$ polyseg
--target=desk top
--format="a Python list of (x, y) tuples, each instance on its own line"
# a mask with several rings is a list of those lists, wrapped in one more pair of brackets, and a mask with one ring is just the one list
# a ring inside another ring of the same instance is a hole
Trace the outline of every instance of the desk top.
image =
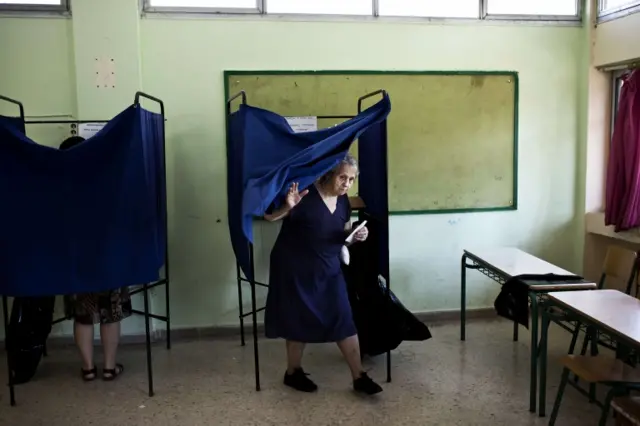
[(485, 263), (490, 265), (502, 273), (507, 278), (513, 277), (518, 275), (529, 274), (542, 275), (546, 274), (567, 275), (576, 275), (516, 248), (506, 248), (479, 249), (477, 250), (465, 250), (466, 254), (470, 255), (471, 259), (477, 258)]
[(560, 305), (585, 317), (594, 322), (594, 324), (617, 336), (622, 336), (640, 346), (640, 300), (617, 290), (586, 290), (582, 291), (560, 292), (548, 292), (548, 297)]

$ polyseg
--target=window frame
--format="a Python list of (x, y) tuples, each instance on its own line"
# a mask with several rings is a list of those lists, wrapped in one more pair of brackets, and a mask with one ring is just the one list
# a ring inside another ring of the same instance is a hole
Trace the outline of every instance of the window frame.
[(71, 10), (70, 0), (60, 0), (60, 5), (34, 4), (0, 4), (0, 14), (15, 13), (41, 13), (64, 14), (69, 14)]
[(636, 4), (614, 8), (607, 10), (604, 7), (604, 0), (597, 0), (597, 12), (596, 23), (602, 23), (621, 18), (625, 17), (632, 14), (640, 12), (640, 1), (636, 0)]
[(544, 21), (567, 22), (581, 22), (583, 13), (583, 0), (575, 0), (576, 6), (576, 15), (544, 15), (522, 14), (490, 14), (488, 11), (488, 5), (491, 0), (481, 0), (482, 14), (482, 19), (500, 21)]
[(328, 20), (363, 20), (435, 22), (451, 21), (456, 22), (480, 22), (484, 21), (525, 22), (544, 22), (552, 24), (570, 24), (574, 25), (582, 23), (583, 5), (583, 0), (575, 0), (577, 5), (577, 14), (569, 16), (565, 15), (496, 15), (487, 13), (489, 0), (478, 0), (478, 14), (476, 18), (464, 17), (436, 17), (414, 16), (379, 16), (379, 0), (368, 0), (372, 3), (371, 13), (364, 15), (332, 14), (311, 14), (291, 13), (284, 14), (276, 13), (272, 14), (267, 12), (268, 0), (256, 0), (256, 9), (213, 8), (173, 7), (152, 7), (149, 0), (140, 0), (141, 8), (141, 14), (151, 16), (158, 14), (175, 15), (198, 15), (211, 17), (215, 16), (219, 17), (239, 15), (250, 16), (256, 16), (261, 18), (294, 19), (298, 18)]
[(141, 0), (142, 8), (143, 13), (192, 14), (207, 15), (207, 14), (226, 15), (259, 15), (264, 14), (264, 6), (266, 6), (266, 0), (255, 0), (256, 6), (255, 8), (242, 8), (220, 7), (187, 7), (151, 6), (151, 0)]
[(618, 107), (622, 86), (622, 80), (625, 75), (630, 71), (626, 69), (621, 69), (619, 70), (615, 70), (611, 72), (611, 110), (610, 133), (610, 137), (612, 139), (618, 112)]

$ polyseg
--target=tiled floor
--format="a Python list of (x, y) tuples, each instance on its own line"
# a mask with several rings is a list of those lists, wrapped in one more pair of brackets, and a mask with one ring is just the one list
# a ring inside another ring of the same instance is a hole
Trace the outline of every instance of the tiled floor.
[[(260, 341), (263, 391), (254, 391), (253, 352), (251, 345), (242, 348), (236, 340), (178, 342), (170, 352), (160, 345), (153, 348), (156, 397), (148, 398), (144, 347), (130, 346), (122, 349), (120, 359), (126, 366), (126, 373), (113, 383), (96, 382), (84, 383), (80, 380), (76, 354), (73, 349), (55, 349), (41, 366), (35, 381), (17, 388), (18, 407), (10, 408), (7, 389), (0, 390), (0, 425), (21, 426), (151, 425), (155, 426), (246, 425), (310, 426), (331, 425), (367, 426), (388, 425), (479, 425), (546, 425), (548, 421), (528, 412), (529, 357), (527, 332), (522, 330), (520, 343), (511, 342), (512, 327), (504, 320), (474, 322), (468, 327), (467, 342), (459, 342), (459, 325), (447, 324), (432, 326), (434, 338), (426, 342), (403, 344), (393, 357), (393, 382), (384, 384), (384, 357), (366, 363), (371, 375), (382, 383), (386, 391), (375, 398), (358, 397), (351, 392), (348, 371), (334, 345), (313, 346), (307, 351), (305, 367), (320, 387), (318, 394), (300, 394), (285, 388), (281, 383), (284, 359), (283, 344), (276, 341)], [(557, 426), (596, 426), (598, 410), (570, 388), (567, 392)], [(554, 327), (550, 349), (550, 359), (567, 351), (567, 333)], [(548, 413), (554, 397), (559, 374), (558, 365), (551, 360), (548, 393)], [(3, 368), (0, 381), (6, 384), (6, 374)]]

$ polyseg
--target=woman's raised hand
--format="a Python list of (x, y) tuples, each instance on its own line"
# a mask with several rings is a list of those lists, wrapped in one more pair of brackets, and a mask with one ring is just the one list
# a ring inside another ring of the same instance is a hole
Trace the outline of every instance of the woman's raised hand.
[(301, 200), (304, 196), (308, 194), (309, 190), (307, 189), (302, 192), (299, 192), (298, 182), (291, 183), (291, 185), (286, 196), (285, 203), (289, 209), (293, 209)]

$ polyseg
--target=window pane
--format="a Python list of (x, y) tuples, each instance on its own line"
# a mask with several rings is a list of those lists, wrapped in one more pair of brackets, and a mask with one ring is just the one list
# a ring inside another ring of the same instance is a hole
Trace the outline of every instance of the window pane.
[(268, 0), (266, 4), (267, 9), (267, 13), (278, 14), (314, 14), (337, 15), (373, 15), (373, 4), (372, 0)]
[(379, 16), (403, 16), (424, 17), (479, 18), (479, 0), (379, 0)]
[(607, 11), (620, 10), (629, 7), (640, 5), (640, 1), (636, 0), (602, 0), (599, 2), (601, 6), (601, 10), (606, 12)]
[(488, 15), (538, 15), (561, 16), (576, 16), (578, 12), (577, 7), (578, 2), (575, 0), (538, 0), (534, 1), (530, 0), (488, 0), (487, 11)]
[(58, 6), (62, 5), (61, 0), (0, 0), (0, 5), (6, 4), (21, 5), (51, 5)]
[(152, 7), (162, 7), (185, 8), (195, 7), (202, 8), (231, 8), (236, 9), (253, 8), (257, 8), (257, 0), (149, 0), (149, 5)]

